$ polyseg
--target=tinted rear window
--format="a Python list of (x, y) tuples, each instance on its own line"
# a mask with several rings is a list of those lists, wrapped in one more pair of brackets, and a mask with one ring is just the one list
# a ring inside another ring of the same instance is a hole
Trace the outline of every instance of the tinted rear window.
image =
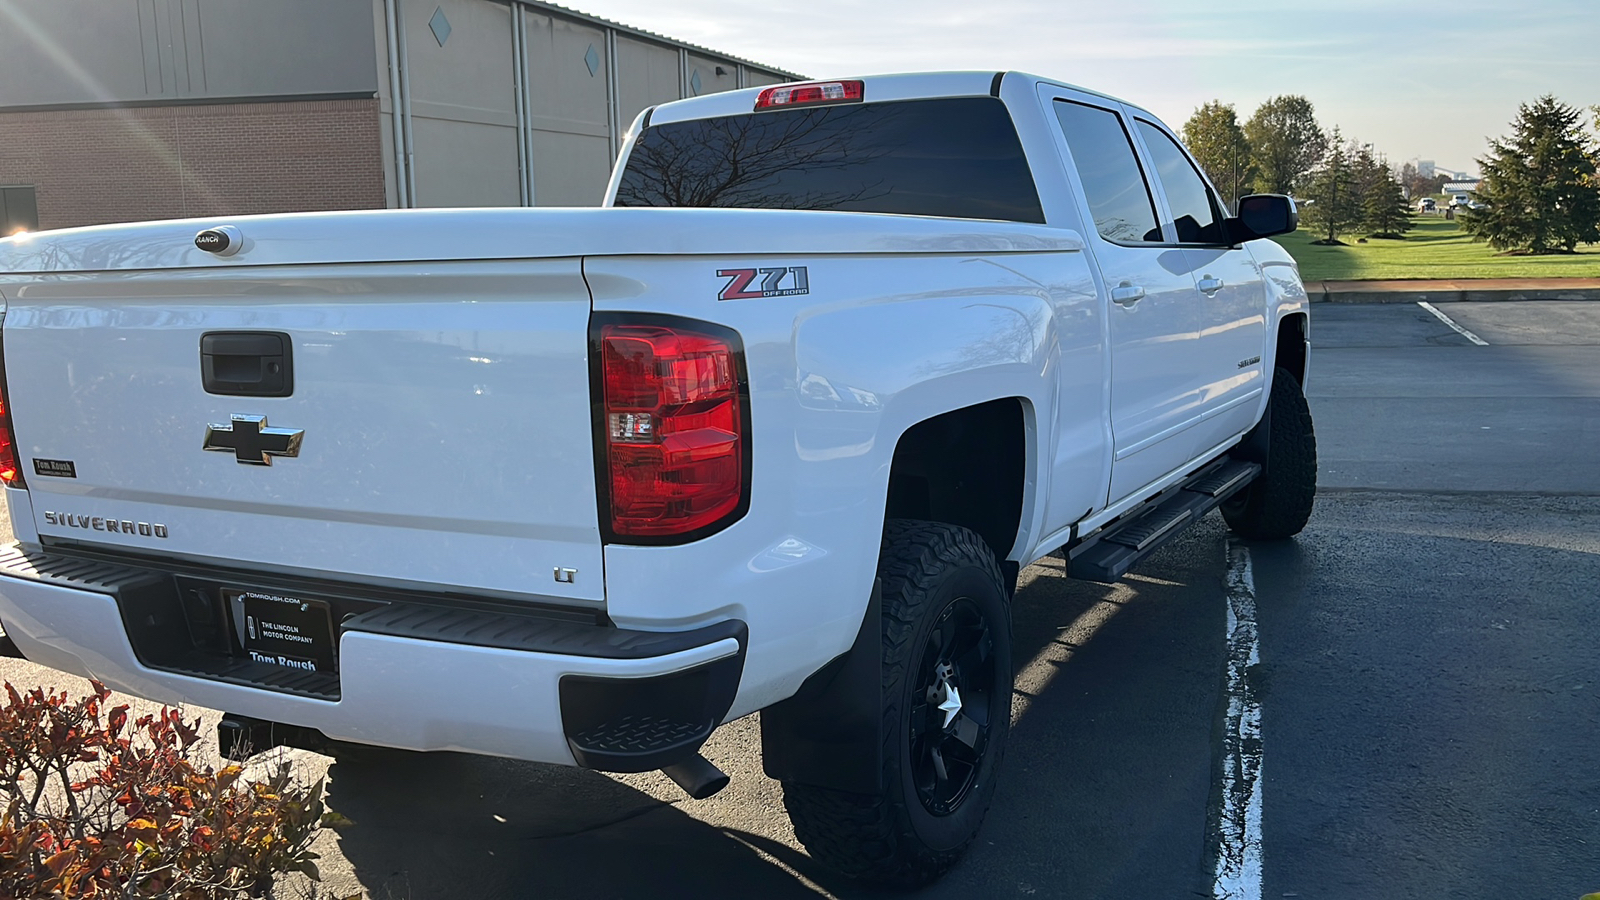
[(1040, 201), (1013, 122), (1001, 100), (985, 97), (890, 102), (775, 111), (662, 124), (645, 129), (630, 155), (614, 202), (618, 206), (654, 206), (829, 210), (1005, 220), (1044, 223)]

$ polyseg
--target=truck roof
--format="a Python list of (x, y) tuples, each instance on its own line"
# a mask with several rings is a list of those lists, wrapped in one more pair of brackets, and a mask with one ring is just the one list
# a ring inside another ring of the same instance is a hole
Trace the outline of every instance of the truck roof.
[[(863, 82), (866, 102), (873, 102), (997, 94), (998, 77), (1019, 79), (1031, 84), (1046, 83), (1101, 97), (1149, 113), (1141, 108), (1106, 93), (1061, 81), (1018, 71), (948, 71), (942, 72), (907, 73), (808, 79), (807, 83), (821, 81), (858, 80)], [(665, 103), (647, 110), (643, 114), (651, 124), (751, 113), (759, 96), (770, 85), (718, 93)]]

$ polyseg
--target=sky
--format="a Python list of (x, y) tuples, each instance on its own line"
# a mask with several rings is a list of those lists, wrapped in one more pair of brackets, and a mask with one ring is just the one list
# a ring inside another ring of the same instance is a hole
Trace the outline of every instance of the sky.
[(1345, 137), (1372, 144), (1394, 164), (1415, 158), (1434, 160), (1441, 169), (1476, 173), (1489, 139), (1507, 134), (1518, 107), (1548, 93), (1578, 108), (1600, 104), (1600, 0), (1464, 0), (1427, 4), (1406, 0), (1096, 0), (767, 0), (564, 0), (571, 8), (807, 76), (830, 77), (927, 70), (1021, 70), (1108, 93), (1143, 106), (1178, 130), (1199, 104), (1215, 99), (1234, 105), (1242, 121), (1269, 96), (1300, 93), (1310, 99), (1325, 130), (1338, 125)]

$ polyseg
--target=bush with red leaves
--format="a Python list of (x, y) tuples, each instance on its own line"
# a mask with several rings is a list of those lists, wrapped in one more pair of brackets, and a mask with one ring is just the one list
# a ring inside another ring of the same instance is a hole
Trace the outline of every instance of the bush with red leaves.
[(77, 699), (36, 689), (22, 694), (6, 683), (6, 705), (0, 709), (0, 800), (6, 805), (0, 821), (0, 897), (105, 898), (168, 898), (186, 900), (271, 896), (275, 875), (298, 871), (317, 881), (316, 855), (308, 849), (323, 812), (321, 782), (309, 788), (294, 781), (286, 763), (262, 783), (245, 780), (238, 765), (196, 767), (187, 754), (199, 739), (199, 720), (185, 724), (179, 709), (130, 720), (127, 705), (105, 708), (111, 692), (95, 681), (92, 694)]

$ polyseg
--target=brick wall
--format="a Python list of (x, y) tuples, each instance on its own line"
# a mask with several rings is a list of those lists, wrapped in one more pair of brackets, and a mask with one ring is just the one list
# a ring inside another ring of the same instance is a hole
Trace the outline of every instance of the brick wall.
[(126, 221), (199, 216), (384, 207), (385, 198), (377, 99), (361, 99), (102, 109), (0, 112), (0, 185), (34, 185), (41, 229)]

